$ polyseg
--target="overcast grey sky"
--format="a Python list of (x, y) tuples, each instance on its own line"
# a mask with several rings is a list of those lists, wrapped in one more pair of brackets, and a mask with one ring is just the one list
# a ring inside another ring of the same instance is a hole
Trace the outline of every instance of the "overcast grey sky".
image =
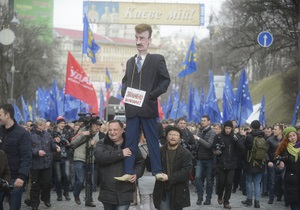
[[(82, 30), (83, 26), (82, 19), (83, 4), (83, 0), (54, 0), (54, 27), (63, 28)], [(205, 26), (163, 26), (159, 28), (161, 29), (160, 34), (163, 36), (169, 35), (175, 31), (181, 30), (187, 33), (195, 34), (200, 37), (208, 36), (208, 31)], [(176, 1), (172, 0), (155, 0), (155, 2), (168, 3), (201, 3), (205, 4), (205, 21), (207, 25), (209, 16), (213, 10), (216, 13), (220, 8), (222, 0), (180, 0)], [(153, 2), (153, 0), (135, 0), (129, 2)], [(129, 0), (119, 0), (119, 2), (125, 2)]]

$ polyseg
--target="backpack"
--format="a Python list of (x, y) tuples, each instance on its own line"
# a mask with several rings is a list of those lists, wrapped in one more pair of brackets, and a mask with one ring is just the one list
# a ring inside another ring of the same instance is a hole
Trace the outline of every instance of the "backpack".
[(266, 141), (263, 136), (260, 135), (255, 137), (254, 136), (252, 148), (250, 152), (248, 154), (248, 162), (253, 161), (253, 166), (258, 165), (261, 167), (262, 167), (260, 164), (260, 161), (262, 165), (265, 162), (266, 158)]

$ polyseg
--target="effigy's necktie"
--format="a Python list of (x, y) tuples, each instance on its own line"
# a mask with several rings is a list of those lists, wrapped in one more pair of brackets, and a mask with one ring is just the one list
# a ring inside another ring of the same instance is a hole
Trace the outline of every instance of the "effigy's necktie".
[(142, 65), (142, 60), (141, 56), (138, 56), (137, 59), (137, 64), (136, 62), (138, 73), (139, 73), (141, 69)]

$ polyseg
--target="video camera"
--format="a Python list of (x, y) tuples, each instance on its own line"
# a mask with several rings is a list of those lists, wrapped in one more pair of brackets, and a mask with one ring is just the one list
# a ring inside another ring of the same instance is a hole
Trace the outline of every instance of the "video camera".
[(0, 190), (1, 190), (8, 193), (12, 191), (14, 187), (10, 185), (4, 180), (0, 178)]
[(219, 144), (218, 142), (215, 146), (215, 150), (221, 150), (225, 148), (225, 145), (223, 144)]
[(65, 138), (59, 133), (55, 130), (54, 130), (52, 135), (53, 137), (54, 138), (59, 137), (60, 138), (60, 142), (57, 144), (60, 146), (68, 146), (69, 145), (69, 141)]
[(83, 122), (83, 124), (88, 130), (91, 126), (91, 124), (97, 122), (98, 119), (99, 121), (99, 116), (95, 116), (94, 117), (95, 113), (78, 113), (79, 119), (78, 121)]

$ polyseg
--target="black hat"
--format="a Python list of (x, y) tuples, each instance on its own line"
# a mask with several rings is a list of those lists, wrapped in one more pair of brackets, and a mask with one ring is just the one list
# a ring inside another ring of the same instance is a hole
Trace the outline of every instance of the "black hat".
[(257, 120), (253, 120), (255, 121), (252, 121), (250, 126), (252, 127), (250, 128), (256, 129), (260, 129), (260, 125), (261, 125), (259, 121)]
[(225, 122), (224, 125), (224, 129), (225, 127), (229, 127), (233, 128), (233, 124), (232, 121), (229, 120)]
[(179, 127), (175, 126), (167, 126), (166, 129), (166, 137), (170, 131), (176, 131), (180, 134), (180, 138), (182, 138), (182, 132)]

